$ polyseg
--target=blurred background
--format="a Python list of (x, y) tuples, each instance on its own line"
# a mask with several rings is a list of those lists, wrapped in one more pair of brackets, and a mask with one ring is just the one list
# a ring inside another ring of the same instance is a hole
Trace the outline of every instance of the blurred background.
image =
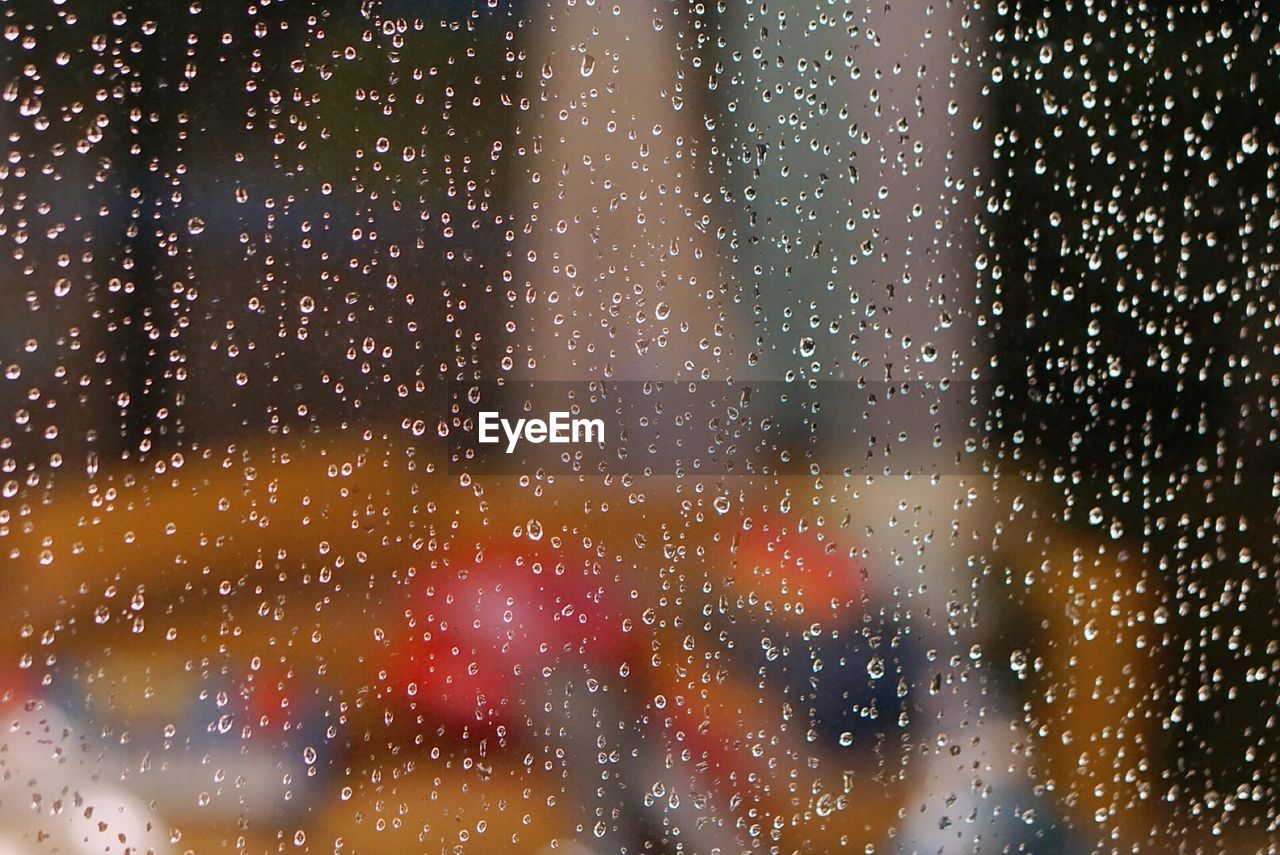
[[(1280, 508), (1275, 275), (1280, 214), (1276, 15), (1265, 3), (926, 2), (530, 0), (204, 3), (1, 1), (0, 240), (4, 247), (0, 540), (7, 590), (0, 607), (0, 852), (912, 852), (1273, 851), (1277, 830)], [(568, 393), (608, 407), (610, 438), (594, 457), (539, 450), (517, 462), (473, 445), (476, 400), (522, 415), (557, 407)]]

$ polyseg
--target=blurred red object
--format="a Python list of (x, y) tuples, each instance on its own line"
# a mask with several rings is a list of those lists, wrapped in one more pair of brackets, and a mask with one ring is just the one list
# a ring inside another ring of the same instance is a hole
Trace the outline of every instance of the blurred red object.
[(538, 692), (554, 670), (568, 663), (615, 670), (627, 658), (631, 639), (624, 621), (623, 594), (615, 580), (602, 573), (597, 562), (583, 550), (536, 544), (531, 547), (511, 545), (487, 549), (472, 568), (448, 567), (415, 573), (410, 604), (406, 610), (407, 634), (396, 654), (387, 679), (412, 708), (447, 724), (489, 727), (526, 721), (519, 709), (521, 700)]
[(871, 580), (864, 564), (852, 555), (848, 544), (840, 544), (821, 529), (803, 527), (803, 520), (775, 514), (747, 521), (732, 536), (724, 574), (731, 590), (746, 598), (748, 606), (760, 606), (776, 619), (810, 622), (817, 620), (849, 621), (861, 613), (872, 594)]

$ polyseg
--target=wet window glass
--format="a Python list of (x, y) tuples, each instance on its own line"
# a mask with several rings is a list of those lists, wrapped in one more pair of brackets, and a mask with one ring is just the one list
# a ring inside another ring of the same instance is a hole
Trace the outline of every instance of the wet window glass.
[(1276, 838), (1280, 405), (1278, 20), (1267, 3), (738, 0), (370, 0), (348, 3), (0, 1), (0, 246), (4, 247), (0, 427), (0, 852), (1017, 852), (1186, 851), (1267, 851)]

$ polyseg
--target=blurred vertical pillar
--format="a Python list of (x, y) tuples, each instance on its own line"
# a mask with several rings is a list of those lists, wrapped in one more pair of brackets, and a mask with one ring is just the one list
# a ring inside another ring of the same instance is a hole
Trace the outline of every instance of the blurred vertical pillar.
[[(844, 443), (821, 450), (831, 472), (855, 460), (867, 433), (889, 429), (885, 394), (892, 386), (949, 381), (964, 392), (979, 376), (988, 353), (976, 336), (974, 183), (985, 157), (978, 75), (982, 31), (965, 3), (845, 5), (789, 2), (733, 4), (724, 21), (722, 57), (727, 145), (732, 153), (733, 186), (745, 201), (746, 268), (756, 273), (771, 372), (831, 382), (820, 402), (828, 418), (851, 426)], [(983, 521), (964, 512), (983, 476), (976, 460), (947, 468), (938, 480), (884, 476), (859, 485), (854, 518), (862, 517), (886, 547), (881, 572), (905, 575), (889, 580), (923, 596), (945, 638), (947, 602), (968, 600), (968, 571), (957, 566)], [(928, 394), (913, 396), (909, 408), (893, 410), (893, 427), (937, 439), (949, 457), (980, 430), (969, 407), (945, 405), (930, 413)], [(926, 557), (919, 552), (919, 528), (884, 524), (918, 507), (922, 525), (940, 530)], [(842, 394), (864, 383), (881, 400)], [(898, 473), (929, 461), (906, 457), (892, 467)]]
[(514, 328), (507, 366), (514, 376), (535, 380), (714, 378), (725, 361), (723, 332), (728, 313), (706, 206), (709, 183), (699, 127), (702, 81), (688, 74), (690, 58), (682, 31), (690, 23), (681, 3), (621, 4), (583, 0), (554, 0), (531, 11), (533, 31), (528, 37), (525, 95), (529, 102), (527, 117), (515, 133), (515, 144), (528, 168), (514, 190), (518, 252), (511, 283), (509, 320)]
[[(982, 22), (965, 3), (832, 5), (793, 2), (732, 4), (725, 15), (719, 71), (733, 188), (745, 205), (743, 270), (755, 275), (769, 372), (828, 383), (817, 399), (826, 420), (842, 426), (844, 441), (817, 451), (828, 472), (851, 471), (856, 499), (850, 514), (876, 532), (868, 546), (878, 557), (885, 590), (898, 588), (922, 616), (913, 626), (953, 644), (960, 618), (947, 610), (971, 600), (967, 554), (985, 539), (987, 515), (977, 508), (989, 482), (976, 456), (962, 453), (967, 439), (981, 435), (974, 408), (962, 404), (989, 355), (977, 336), (975, 260), (979, 254), (974, 186), (986, 157), (980, 94)], [(911, 433), (917, 441), (893, 455), (892, 474), (872, 478), (856, 478), (870, 434)], [(890, 388), (945, 381), (956, 387), (933, 412), (935, 395), (917, 393), (891, 408), (886, 404)], [(963, 457), (929, 473), (935, 459)], [(908, 480), (899, 473), (924, 468), (924, 474)]]
[(812, 379), (885, 381), (962, 379), (981, 362), (974, 340), (974, 179), (984, 157), (978, 82), (982, 33), (963, 3), (835, 5), (791, 1), (780, 4), (734, 3), (726, 11), (718, 78), (724, 110), (722, 138), (730, 153), (731, 183), (746, 209), (744, 270), (750, 270), (760, 299), (771, 352), (766, 363), (777, 376), (790, 369)]

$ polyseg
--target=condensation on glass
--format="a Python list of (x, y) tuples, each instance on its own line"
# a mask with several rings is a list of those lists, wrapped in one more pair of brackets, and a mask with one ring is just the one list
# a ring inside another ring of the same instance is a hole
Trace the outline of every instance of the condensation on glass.
[[(0, 3), (0, 243), (4, 248), (0, 540), (7, 586), (0, 614), (0, 852), (918, 852), (1269, 851), (1277, 834), (1278, 365), (1277, 248), (1280, 153), (1276, 15), (1266, 3), (937, 2), (388, 0), (355, 4), (54, 2)], [(544, 425), (507, 444), (481, 438), (481, 414)], [(560, 416), (601, 424), (599, 438), (545, 439)]]

